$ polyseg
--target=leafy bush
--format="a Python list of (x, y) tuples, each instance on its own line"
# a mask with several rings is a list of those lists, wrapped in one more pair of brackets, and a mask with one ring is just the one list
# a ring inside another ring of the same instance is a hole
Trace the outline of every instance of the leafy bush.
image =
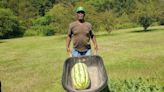
[(113, 92), (163, 92), (164, 90), (162, 87), (160, 87), (153, 83), (153, 79), (149, 79), (137, 78), (139, 79), (129, 80), (111, 80), (110, 85), (110, 91)]
[(50, 16), (43, 16), (45, 17), (40, 17), (33, 21), (33, 26), (38, 25), (49, 25), (52, 21), (52, 17)]
[(108, 11), (107, 11), (103, 13), (101, 17), (102, 19), (101, 18), (102, 22), (103, 26), (104, 24), (105, 31), (107, 31), (109, 33), (113, 30), (116, 23), (115, 21), (116, 19), (115, 15)]
[(148, 1), (139, 2), (138, 1), (136, 10), (133, 15), (135, 16), (131, 16), (132, 20), (136, 23), (140, 24), (144, 29), (144, 31), (147, 31), (147, 28), (153, 23), (155, 19), (155, 15), (154, 12), (156, 11), (154, 7), (155, 7), (153, 3), (152, 2), (148, 0)]
[(161, 11), (159, 15), (158, 13), (158, 17), (157, 20), (158, 20), (160, 25), (164, 25), (164, 11), (162, 11), (162, 13)]
[(148, 16), (140, 16), (139, 19), (139, 23), (144, 27), (144, 31), (147, 31), (147, 29), (153, 22), (153, 21), (152, 17)]
[(160, 19), (159, 21), (160, 25), (164, 25), (164, 19)]
[(50, 36), (55, 34), (55, 32), (53, 28), (54, 27), (52, 27), (48, 25), (44, 26), (34, 26), (27, 30), (24, 35), (27, 36), (37, 36), (35, 35), (42, 36)]
[(47, 15), (52, 16), (53, 20), (53, 22), (49, 24), (52, 25), (53, 25), (54, 31), (55, 29), (57, 33), (67, 33), (68, 28), (69, 24), (69, 23), (73, 21), (73, 17), (74, 13), (73, 15), (73, 10), (71, 6), (67, 6), (63, 4), (56, 4), (47, 14)]
[(18, 21), (16, 16), (14, 16), (13, 12), (9, 9), (4, 9), (0, 8), (0, 21), (1, 19), (0, 24), (0, 38), (10, 38), (15, 37), (22, 36), (24, 32), (25, 31), (21, 30), (20, 26), (19, 21)]
[(93, 28), (93, 29), (95, 32), (100, 31), (100, 27), (102, 26), (101, 21), (102, 21), (101, 18), (103, 17), (99, 16), (99, 15), (96, 11), (96, 10), (93, 6), (89, 5), (83, 5), (86, 9), (86, 18), (85, 16), (86, 21), (90, 22), (92, 24)]
[(26, 31), (24, 35), (27, 36), (39, 36), (37, 35), (42, 36), (50, 36), (55, 34), (54, 28), (51, 26), (50, 25), (50, 24), (53, 20), (51, 16), (46, 16), (48, 15), (41, 17), (40, 17), (35, 20), (33, 20), (33, 26), (29, 29)]
[(125, 12), (123, 15), (122, 13), (122, 16), (115, 18), (114, 21), (116, 22), (114, 26), (115, 29), (119, 29), (132, 28), (137, 26), (137, 23), (132, 23), (132, 22), (129, 18), (129, 14), (128, 16)]
[(122, 22), (119, 24), (117, 24), (113, 27), (116, 29), (120, 29), (133, 28), (140, 26), (139, 25), (135, 23), (128, 22), (122, 23)]

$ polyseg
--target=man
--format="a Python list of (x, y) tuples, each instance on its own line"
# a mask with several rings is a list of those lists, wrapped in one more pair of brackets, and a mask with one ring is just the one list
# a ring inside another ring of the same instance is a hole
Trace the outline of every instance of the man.
[[(69, 29), (66, 41), (66, 47), (67, 51), (71, 56), (76, 57), (83, 56), (92, 55), (90, 42), (90, 38), (92, 40), (94, 47), (94, 51), (96, 55), (98, 48), (97, 44), (96, 39), (92, 31), (92, 25), (84, 20), (85, 14), (85, 9), (81, 6), (76, 9), (76, 16), (77, 20), (71, 23), (70, 22)], [(73, 37), (73, 47), (72, 52), (71, 54), (70, 45), (72, 39)]]

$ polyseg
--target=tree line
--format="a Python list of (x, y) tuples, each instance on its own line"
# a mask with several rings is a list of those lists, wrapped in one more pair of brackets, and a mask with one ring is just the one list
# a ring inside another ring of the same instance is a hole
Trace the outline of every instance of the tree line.
[(86, 20), (92, 23), (95, 32), (96, 31), (106, 31), (110, 33), (112, 30), (116, 29), (129, 28), (142, 26), (143, 27), (143, 31), (148, 31), (147, 28), (152, 25), (164, 25), (164, 11), (163, 9), (164, 5), (164, 1), (162, 0), (0, 0), (0, 39), (9, 38), (27, 36), (33, 36), (37, 35), (46, 36), (58, 34), (63, 34), (67, 33), (69, 23), (74, 20), (75, 20), (75, 8), (79, 6), (81, 6), (85, 7), (86, 11)]

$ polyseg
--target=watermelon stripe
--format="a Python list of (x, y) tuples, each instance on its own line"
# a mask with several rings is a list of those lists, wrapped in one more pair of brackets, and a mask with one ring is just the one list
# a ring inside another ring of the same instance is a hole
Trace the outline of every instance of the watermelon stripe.
[[(87, 74), (85, 65), (83, 63), (82, 65), (83, 71), (84, 73), (82, 74), (86, 74)], [(84, 77), (84, 81), (83, 86), (85, 89), (85, 85), (86, 81), (85, 81), (87, 76), (85, 75)]]
[(79, 78), (78, 80), (79, 73), (78, 69), (79, 71), (78, 67), (79, 69), (79, 64), (76, 64), (75, 68), (74, 68), (76, 76), (75, 74), (75, 78), (77, 87), (78, 88), (81, 86), (79, 80), (78, 82)]
[[(83, 64), (83, 68), (86, 68), (84, 70), (85, 74), (87, 74), (87, 70), (86, 72), (87, 67), (84, 65)], [(85, 78), (85, 80), (87, 80), (87, 76), (89, 75), (84, 76)], [(85, 81), (84, 85), (86, 85), (87, 81)]]
[(77, 83), (78, 87), (81, 88), (81, 73), (80, 75), (81, 66), (80, 68), (81, 64), (79, 63), (78, 62), (76, 70), (77, 76), (76, 75)]
[(73, 78), (75, 76), (75, 68), (73, 68), (73, 74), (72, 79), (73, 79), (73, 84), (76, 84), (76, 78)]
[[(79, 68), (78, 71), (79, 75), (78, 73), (79, 77), (79, 84), (81, 84), (82, 80), (81, 82), (81, 70), (80, 72), (81, 68), (81, 64), (79, 62), (78, 67)], [(80, 86), (81, 86), (82, 85), (80, 85)]]
[(78, 79), (73, 77), (76, 76), (76, 72), (75, 68), (76, 70), (76, 65), (73, 66), (73, 71), (72, 76), (74, 87), (77, 88), (78, 87), (77, 84), (77, 80), (75, 79)]

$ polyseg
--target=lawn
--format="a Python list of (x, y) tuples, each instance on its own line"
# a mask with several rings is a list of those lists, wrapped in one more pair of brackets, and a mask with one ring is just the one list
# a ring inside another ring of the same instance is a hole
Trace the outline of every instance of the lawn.
[[(140, 28), (116, 30), (110, 34), (104, 33), (106, 32), (96, 33), (99, 50), (98, 54), (102, 57), (106, 68), (109, 79), (108, 84), (113, 92), (119, 92), (115, 90), (123, 90), (122, 85), (125, 85), (128, 89), (126, 83), (134, 83), (131, 85), (135, 86), (139, 84), (138, 81), (144, 81), (142, 86), (147, 87), (154, 86), (151, 88), (155, 88), (156, 92), (164, 92), (164, 32), (164, 27), (153, 27), (147, 32), (142, 32)], [(28, 37), (0, 40), (0, 79), (2, 87), (2, 92), (65, 92), (61, 84), (61, 80), (63, 65), (64, 61), (68, 58), (65, 47), (65, 35), (57, 35), (59, 36), (39, 37)], [(149, 92), (148, 90), (143, 92)], [(121, 91), (124, 92), (129, 92), (127, 91)]]

